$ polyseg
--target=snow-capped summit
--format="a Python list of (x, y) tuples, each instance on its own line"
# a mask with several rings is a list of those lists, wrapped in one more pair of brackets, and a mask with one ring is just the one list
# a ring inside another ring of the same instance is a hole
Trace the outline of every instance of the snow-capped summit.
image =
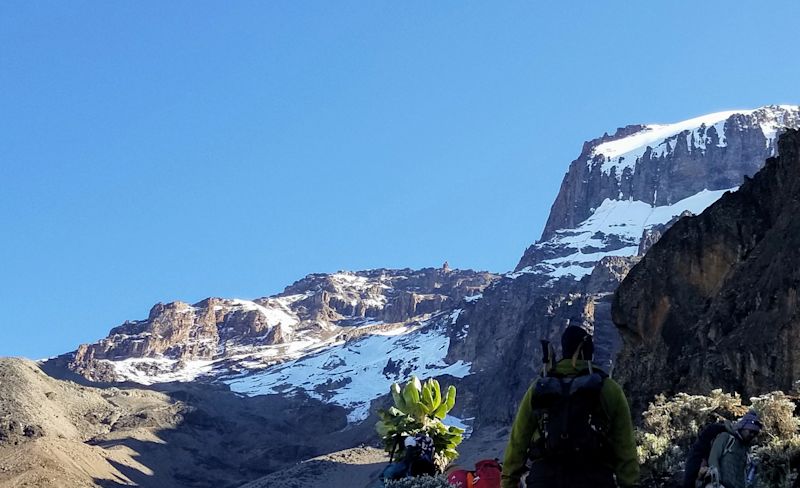
[(631, 126), (618, 130), (613, 136), (606, 136), (586, 143), (580, 156), (571, 164), (562, 184), (540, 241), (528, 248), (515, 271), (543, 273), (553, 278), (568, 277), (579, 279), (589, 274), (604, 256), (636, 256), (643, 237), (652, 228), (663, 225), (685, 212), (700, 213), (726, 191), (736, 190), (745, 176), (751, 176), (760, 169), (766, 159), (775, 155), (777, 138), (784, 128), (800, 128), (800, 107), (791, 105), (771, 105), (755, 109), (723, 111), (668, 124), (654, 124)]
[[(605, 173), (615, 172), (620, 177), (626, 168), (634, 168), (649, 149), (655, 157), (663, 157), (676, 151), (678, 144), (684, 145), (688, 151), (698, 150), (705, 151), (708, 145), (723, 147), (727, 146), (726, 130), (735, 131), (744, 128), (758, 127), (765, 138), (765, 146), (770, 149), (770, 155), (774, 155), (776, 135), (779, 129), (786, 127), (796, 127), (800, 118), (800, 107), (789, 105), (775, 105), (748, 110), (737, 110), (718, 112), (670, 124), (651, 124), (642, 126), (641, 130), (630, 135), (594, 146), (587, 164), (591, 166), (599, 163)], [(728, 119), (736, 118), (736, 123), (728, 124)]]

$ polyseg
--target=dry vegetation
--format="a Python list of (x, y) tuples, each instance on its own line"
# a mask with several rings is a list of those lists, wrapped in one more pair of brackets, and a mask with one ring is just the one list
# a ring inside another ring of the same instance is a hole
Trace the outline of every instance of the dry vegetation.
[(642, 465), (643, 485), (653, 487), (672, 486), (682, 478), (683, 467), (687, 454), (699, 431), (709, 423), (723, 419), (734, 420), (750, 408), (756, 409), (766, 427), (753, 449), (753, 457), (758, 467), (756, 486), (766, 488), (790, 487), (796, 478), (800, 460), (800, 418), (797, 411), (798, 398), (781, 392), (775, 392), (750, 399), (749, 405), (745, 405), (738, 395), (724, 393), (720, 390), (714, 390), (707, 396), (680, 393), (670, 398), (659, 396), (643, 415), (642, 426), (636, 431), (639, 459)]

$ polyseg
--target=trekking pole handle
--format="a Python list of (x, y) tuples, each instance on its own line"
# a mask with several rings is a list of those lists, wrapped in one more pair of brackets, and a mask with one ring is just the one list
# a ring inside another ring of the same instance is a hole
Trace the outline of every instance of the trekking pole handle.
[(546, 339), (541, 339), (540, 341), (542, 352), (542, 359), (543, 369), (542, 376), (547, 376), (548, 367), (552, 365), (552, 349), (550, 345), (550, 341)]

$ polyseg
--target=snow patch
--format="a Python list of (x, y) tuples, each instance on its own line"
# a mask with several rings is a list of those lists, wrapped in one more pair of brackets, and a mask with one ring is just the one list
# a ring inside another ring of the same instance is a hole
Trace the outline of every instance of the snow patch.
[(211, 372), (213, 368), (214, 361), (206, 360), (181, 361), (164, 358), (129, 358), (121, 361), (102, 360), (100, 361), (112, 365), (117, 375), (127, 381), (131, 381), (145, 385), (167, 382), (183, 382), (192, 381)]
[[(392, 382), (405, 380), (412, 375), (424, 378), (446, 374), (462, 378), (470, 373), (470, 364), (460, 361), (448, 365), (444, 360), (451, 341), (443, 330), (414, 328), (397, 335), (379, 334), (364, 337), (354, 341), (336, 345), (318, 353), (275, 366), (263, 372), (225, 380), (233, 391), (251, 395), (288, 393), (300, 389), (312, 397), (343, 406), (349, 410), (348, 418), (349, 422), (360, 422), (368, 417), (371, 401), (387, 393)], [(389, 360), (397, 366), (398, 372), (386, 371)]]
[(687, 210), (695, 214), (699, 214), (728, 191), (736, 191), (738, 187), (722, 190), (705, 190), (671, 205), (654, 207), (645, 202), (633, 200), (617, 200), (607, 199), (595, 210), (594, 214), (573, 229), (558, 230), (552, 239), (535, 245), (542, 247), (572, 250), (571, 254), (544, 260), (537, 264), (535, 268), (527, 268), (505, 276), (513, 278), (525, 272), (543, 272), (554, 278), (569, 276), (578, 280), (591, 273), (596, 263), (606, 256), (632, 256), (637, 254), (640, 240), (645, 230), (660, 224), (664, 224)]
[(463, 419), (450, 415), (446, 415), (442, 422), (446, 425), (456, 427), (464, 430), (464, 439), (468, 439), (471, 435), (473, 431), (472, 425), (471, 425), (466, 422), (472, 422), (476, 418), (472, 417)]
[(641, 131), (621, 139), (600, 144), (592, 152), (592, 156), (604, 156), (602, 167), (603, 173), (609, 173), (612, 167), (617, 167), (617, 175), (621, 174), (622, 170), (629, 167), (633, 168), (635, 164), (644, 154), (648, 148), (654, 148), (668, 144), (665, 140), (685, 131), (691, 131), (701, 126), (712, 126), (726, 120), (734, 114), (749, 114), (756, 110), (734, 110), (714, 113), (671, 124), (659, 125), (654, 124), (645, 126)]
[(258, 311), (266, 318), (267, 324), (271, 327), (282, 325), (286, 327), (291, 327), (297, 325), (300, 321), (281, 299), (273, 299), (271, 298), (266, 300), (266, 306), (258, 304), (250, 300), (236, 299), (230, 300), (233, 305), (245, 311)]
[(457, 333), (456, 338), (456, 339), (460, 340), (464, 340), (467, 336), (469, 331), (470, 325), (471, 324), (464, 324), (461, 328), (461, 330)]
[(515, 279), (525, 274), (533, 273), (537, 272), (530, 266), (526, 266), (517, 271), (508, 273), (503, 276), (510, 279)]
[(727, 143), (725, 132), (726, 123), (733, 115), (751, 116), (764, 134), (767, 147), (774, 148), (776, 135), (779, 130), (787, 126), (796, 126), (800, 121), (800, 107), (788, 105), (762, 107), (757, 109), (725, 111), (713, 113), (671, 124), (652, 124), (644, 126), (642, 130), (620, 139), (599, 144), (593, 149), (587, 162), (590, 167), (601, 162), (601, 172), (609, 175), (614, 168), (618, 179), (627, 168), (632, 170), (649, 149), (653, 157), (662, 157), (673, 152), (678, 144), (684, 145), (690, 151), (694, 149), (705, 150), (712, 140), (709, 130), (713, 127), (718, 137), (716, 147), (725, 147)]

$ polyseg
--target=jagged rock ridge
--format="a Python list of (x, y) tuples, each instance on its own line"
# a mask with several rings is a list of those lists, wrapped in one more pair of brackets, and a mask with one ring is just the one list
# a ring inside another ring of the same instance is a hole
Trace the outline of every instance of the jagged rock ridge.
[(289, 286), (279, 295), (252, 300), (209, 298), (192, 305), (181, 302), (155, 305), (146, 320), (129, 321), (111, 331), (108, 337), (96, 343), (81, 345), (71, 359), (71, 369), (90, 379), (107, 381), (132, 380), (144, 383), (193, 379), (206, 374), (238, 373), (279, 363), (339, 342), (413, 322), (421, 322), (433, 314), (452, 307), (464, 298), (477, 294), (496, 277), (489, 273), (455, 270), (444, 267), (418, 270), (374, 270), (351, 273), (313, 274)]
[(743, 176), (752, 176), (775, 151), (776, 136), (786, 127), (800, 128), (800, 106), (774, 105), (751, 110), (719, 112), (672, 124), (630, 126), (619, 130), (612, 136), (606, 136), (586, 143), (579, 157), (570, 165), (552, 209), (540, 241), (527, 249), (515, 271), (539, 271), (558, 277), (571, 275), (578, 279), (590, 273), (592, 268), (604, 255), (635, 255), (643, 231), (652, 226), (665, 223), (686, 209), (698, 214), (725, 191), (735, 189), (741, 182)]

